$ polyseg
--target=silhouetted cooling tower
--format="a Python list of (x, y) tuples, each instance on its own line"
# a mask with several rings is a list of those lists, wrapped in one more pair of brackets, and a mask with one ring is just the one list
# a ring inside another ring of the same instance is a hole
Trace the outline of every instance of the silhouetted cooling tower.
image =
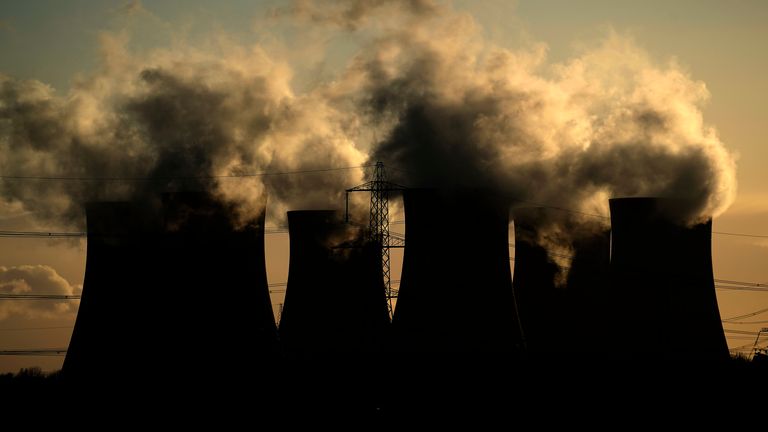
[(515, 254), (513, 283), (526, 350), (530, 353), (561, 351), (563, 330), (569, 321), (566, 288), (555, 286), (555, 279), (560, 269), (557, 264), (551, 261), (546, 249), (538, 244), (538, 233), (546, 216), (544, 208), (517, 208), (513, 213), (515, 232)]
[(690, 227), (677, 222), (675, 207), (681, 205), (679, 201), (655, 198), (623, 198), (610, 200), (612, 228), (612, 248), (611, 259), (612, 287), (617, 297), (617, 325), (627, 339), (618, 347), (619, 351), (648, 354), (677, 353), (695, 354), (697, 359), (727, 359), (728, 351), (718, 308), (714, 285), (711, 255), (711, 221)]
[(599, 221), (592, 221), (595, 223), (576, 228), (572, 240), (573, 254), (567, 280), (567, 295), (570, 300), (570, 312), (571, 322), (567, 329), (566, 347), (575, 352), (588, 353), (592, 356), (602, 354), (601, 346), (605, 346), (607, 333), (606, 316), (613, 307), (610, 303), (610, 230), (599, 225)]
[(508, 238), (509, 211), (507, 203), (481, 190), (446, 191), (431, 189), (409, 189), (404, 192), (406, 227), (406, 244), (399, 295), (393, 319), (393, 333), (397, 350), (408, 352), (443, 352), (470, 353), (515, 352), (520, 348), (520, 336), (511, 283)]
[(287, 290), (279, 328), (282, 342), (288, 355), (301, 357), (307, 355), (347, 352), (352, 353), (368, 353), (380, 350), (389, 322), (381, 265), (380, 250), (374, 244), (361, 241), (362, 231), (341, 223), (336, 211), (288, 211), (290, 241), (290, 263)]
[(607, 290), (609, 258), (609, 231), (595, 226), (560, 226), (559, 229), (572, 230), (568, 234), (573, 252), (552, 251), (560, 260), (556, 263), (545, 248), (539, 244), (538, 236), (552, 219), (548, 208), (519, 208), (514, 210), (515, 234), (515, 260), (513, 280), (527, 351), (533, 355), (553, 353), (581, 353), (591, 351), (599, 342), (597, 317), (605, 314), (604, 296)]
[[(163, 195), (164, 228), (166, 235), (163, 282), (166, 293), (160, 296), (165, 303), (162, 308), (175, 319), (165, 328), (168, 356), (177, 356), (193, 347), (205, 347), (193, 353), (184, 354), (191, 367), (201, 373), (239, 365), (243, 367), (274, 360), (279, 352), (278, 338), (267, 281), (264, 250), (264, 208), (250, 219), (236, 224), (233, 209), (204, 193), (174, 193)], [(248, 361), (237, 361), (242, 357), (237, 349), (248, 350)]]
[(84, 381), (140, 375), (149, 365), (152, 350), (155, 346), (147, 346), (151, 341), (155, 323), (146, 316), (146, 308), (150, 305), (152, 292), (159, 288), (155, 283), (155, 274), (157, 269), (160, 226), (157, 220), (135, 204), (126, 202), (99, 202), (86, 205), (88, 238), (86, 266), (82, 298), (68, 351), (63, 366), (63, 373), (69, 379), (80, 382)]
[(264, 257), (264, 213), (238, 227), (231, 221), (232, 210), (204, 193), (176, 193), (163, 196), (162, 211), (152, 212), (149, 205), (134, 203), (94, 203), (87, 206), (88, 228), (88, 249), (82, 301), (64, 367), (64, 375), (77, 381), (96, 380), (101, 373), (153, 381), (188, 377), (194, 374), (199, 378), (238, 364), (239, 350), (248, 350), (248, 365), (275, 359), (280, 352), (267, 284)]

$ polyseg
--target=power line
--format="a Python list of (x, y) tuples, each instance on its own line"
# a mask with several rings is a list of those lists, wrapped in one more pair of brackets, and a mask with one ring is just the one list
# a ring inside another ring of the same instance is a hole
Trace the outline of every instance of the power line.
[(69, 325), (71, 326), (65, 326), (43, 327), (34, 327), (12, 328), (0, 328), (0, 331), (23, 331), (42, 330), (65, 329), (72, 329), (74, 325)]
[(66, 348), (51, 348), (47, 349), (20, 350), (0, 350), (0, 356), (62, 356), (66, 354), (67, 350)]
[(741, 330), (731, 329), (724, 329), (724, 333), (729, 333), (747, 335), (756, 336), (760, 333), (758, 332), (753, 332)]
[(728, 290), (743, 291), (768, 292), (768, 288), (759, 288), (751, 287), (737, 286), (733, 286), (717, 285), (716, 283), (715, 288), (718, 289)]
[(744, 318), (748, 318), (754, 316), (764, 313), (768, 312), (768, 308), (764, 308), (766, 309), (762, 309), (746, 314), (725, 319), (724, 321), (739, 320)]
[[(0, 238), (61, 238), (63, 237), (68, 238), (87, 237), (87, 232), (60, 232), (38, 231), (14, 231), (2, 230), (0, 233)], [(287, 227), (277, 227), (273, 228), (268, 228), (264, 231), (266, 235), (273, 234), (287, 233), (288, 231)]]
[(4, 230), (0, 232), (0, 237), (4, 237), (27, 238), (31, 237), (36, 238), (53, 238), (68, 237), (72, 238), (79, 237), (85, 237), (87, 233), (83, 232), (54, 232), (32, 231), (10, 231)]
[[(44, 238), (67, 237), (84, 237), (88, 234), (85, 232), (65, 232), (43, 231), (18, 231), (2, 230), (0, 233), (0, 237), (37, 237)], [(736, 236), (741, 236), (759, 238), (768, 238), (768, 236), (743, 233), (733, 233), (712, 231), (713, 234), (718, 234)], [(268, 228), (265, 230), (265, 234), (283, 233), (288, 232), (288, 228), (283, 226), (279, 226), (272, 228)], [(391, 221), (390, 224), (405, 224), (404, 220)], [(552, 207), (561, 210), (565, 210), (561, 208)], [(573, 211), (577, 213), (586, 214), (581, 212)], [(514, 246), (514, 243), (510, 243), (510, 246)], [(404, 235), (404, 233), (396, 233), (399, 234)]]
[(730, 280), (719, 279), (715, 279), (713, 280), (717, 283), (721, 283), (732, 284), (748, 286), (753, 287), (768, 287), (768, 284), (751, 282), (736, 281)]
[(81, 299), (81, 295), (64, 295), (42, 294), (0, 294), (0, 300), (77, 300)]
[(756, 238), (768, 238), (768, 235), (762, 235), (743, 233), (724, 232), (718, 231), (712, 231), (713, 234), (715, 234), (733, 236), (751, 237)]
[[(0, 294), (0, 300), (77, 300), (81, 299), (82, 295), (68, 295), (46, 294)], [(286, 286), (288, 282), (283, 282), (279, 283), (268, 284), (268, 287)], [(269, 293), (279, 293), (287, 291), (285, 290), (274, 290), (270, 289)]]
[(730, 335), (726, 334), (725, 337), (730, 340), (746, 340), (753, 341), (750, 345), (751, 346), (753, 345), (755, 337), (751, 336), (735, 335)]
[(729, 321), (723, 320), (724, 323), (731, 324), (749, 325), (754, 324), (764, 324), (768, 323), (768, 321), (762, 320), (764, 321), (748, 321), (744, 322), (740, 321)]
[(188, 180), (211, 179), (245, 178), (254, 177), (317, 173), (355, 169), (371, 167), (374, 165), (363, 165), (359, 166), (354, 166), (331, 168), (312, 169), (291, 171), (250, 173), (218, 175), (202, 176), (167, 176), (145, 177), (82, 177), (60, 176), (15, 176), (1, 175), (0, 179), (7, 180), (27, 180), (50, 181), (139, 181), (166, 180)]

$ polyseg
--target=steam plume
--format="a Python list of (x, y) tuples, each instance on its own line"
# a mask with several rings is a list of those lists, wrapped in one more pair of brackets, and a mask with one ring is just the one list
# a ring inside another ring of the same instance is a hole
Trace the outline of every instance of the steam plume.
[[(360, 36), (359, 48), (342, 71), (298, 94), (292, 80), (295, 70), (282, 59), (290, 57), (261, 46), (244, 47), (227, 38), (207, 48), (176, 47), (141, 56), (129, 53), (124, 36), (103, 36), (104, 63), (101, 69), (60, 97), (43, 83), (0, 77), (0, 168), (4, 174), (149, 177), (151, 181), (136, 183), (2, 181), (0, 191), (7, 201), (20, 201), (39, 217), (77, 222), (84, 200), (146, 196), (146, 191), (188, 188), (208, 189), (248, 213), (249, 203), (268, 192), (271, 209), (280, 215), (287, 208), (338, 207), (343, 189), (363, 181), (361, 170), (331, 172), (320, 176), (274, 176), (233, 181), (210, 176), (359, 165), (380, 159), (404, 173), (397, 181), (412, 186), (465, 186), (493, 188), (522, 202), (536, 202), (585, 212), (606, 214), (608, 197), (641, 195), (681, 197), (689, 203), (680, 216), (690, 223), (723, 213), (735, 197), (735, 161), (712, 128), (704, 123), (700, 109), (709, 97), (706, 87), (673, 62), (660, 64), (626, 38), (611, 34), (598, 46), (561, 63), (548, 63), (543, 44), (512, 50), (486, 41), (473, 17), (429, 0), (303, 1), (276, 11), (277, 18), (331, 27)], [(369, 148), (365, 142), (371, 127), (381, 139)]]
[[(239, 204), (244, 213), (267, 194), (277, 215), (289, 205), (304, 207), (340, 207), (345, 187), (362, 181), (361, 170), (338, 171), (319, 176), (280, 176), (228, 179), (215, 176), (265, 172), (279, 172), (362, 165), (367, 157), (354, 146), (354, 115), (339, 111), (320, 90), (296, 96), (290, 88), (291, 69), (259, 48), (221, 47), (217, 50), (201, 51), (189, 48), (179, 52), (164, 49), (148, 57), (136, 57), (127, 52), (124, 39), (108, 35), (102, 40), (105, 62), (101, 70), (88, 79), (76, 82), (67, 97), (58, 97), (51, 87), (37, 81), (0, 77), (0, 168), (5, 175), (17, 174), (50, 177), (85, 177), (85, 181), (5, 180), (0, 186), (3, 197), (9, 201), (20, 201), (39, 218), (82, 226), (82, 203), (92, 200), (146, 199), (168, 190), (204, 190)], [(94, 178), (141, 178), (141, 181), (90, 181)]]
[(675, 64), (658, 65), (629, 41), (613, 34), (597, 48), (561, 64), (547, 65), (543, 46), (515, 52), (483, 42), (472, 18), (457, 13), (446, 19), (425, 23), (424, 27), (402, 29), (376, 41), (370, 54), (358, 59), (359, 72), (367, 78), (365, 106), (381, 120), (391, 122), (391, 130), (373, 153), (373, 159), (384, 159), (408, 172), (407, 182), (419, 185), (489, 186), (523, 201), (531, 201), (593, 213), (606, 213), (608, 196), (664, 196), (682, 198), (689, 203), (680, 218), (693, 223), (723, 212), (733, 200), (735, 192), (735, 162), (712, 128), (703, 124), (701, 106), (709, 96), (704, 84), (693, 80)]

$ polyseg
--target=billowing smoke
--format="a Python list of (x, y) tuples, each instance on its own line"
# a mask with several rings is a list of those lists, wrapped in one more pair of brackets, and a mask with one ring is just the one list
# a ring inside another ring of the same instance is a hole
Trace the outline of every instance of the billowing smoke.
[(552, 260), (567, 268), (574, 238), (604, 231), (608, 218), (608, 197), (653, 196), (677, 198), (682, 203), (676, 216), (683, 223), (697, 223), (722, 213), (735, 198), (735, 161), (712, 128), (704, 124), (701, 109), (709, 96), (705, 84), (695, 81), (673, 61), (660, 65), (627, 38), (611, 34), (598, 46), (558, 65), (546, 62), (546, 47), (540, 44), (513, 51), (486, 41), (472, 17), (444, 8), (431, 14), (410, 13), (401, 26), (388, 27), (357, 57), (347, 73), (361, 83), (359, 106), (387, 131), (372, 152), (372, 160), (385, 160), (400, 170), (401, 182), (411, 186), (474, 187), (491, 188), (513, 199), (517, 206), (546, 206), (548, 220), (541, 222), (538, 241), (550, 251)]
[(372, 157), (387, 160), (409, 173), (406, 181), (413, 185), (485, 186), (495, 188), (522, 202), (542, 203), (589, 213), (607, 214), (607, 197), (622, 196), (661, 196), (682, 198), (690, 203), (683, 218), (692, 222), (720, 214), (731, 203), (735, 192), (735, 162), (718, 138), (716, 132), (702, 122), (701, 106), (709, 95), (703, 83), (695, 81), (673, 63), (659, 66), (630, 42), (618, 36), (609, 37), (602, 45), (563, 64), (546, 64), (544, 47), (534, 47), (525, 51), (512, 51), (485, 43), (470, 17), (457, 14), (427, 22), (422, 27), (401, 29), (377, 40), (368, 54), (358, 59), (359, 70), (367, 79), (366, 107), (393, 126)]
[(126, 40), (106, 34), (102, 42), (106, 58), (101, 71), (76, 83), (66, 97), (57, 96), (51, 87), (39, 82), (0, 76), (0, 169), (5, 176), (76, 177), (83, 180), (7, 179), (0, 184), (2, 196), (9, 201), (20, 201), (40, 219), (82, 225), (83, 203), (94, 200), (152, 199), (164, 191), (203, 190), (239, 205), (243, 218), (268, 195), (271, 209), (278, 216), (289, 206), (304, 208), (341, 208), (344, 188), (362, 182), (362, 170), (344, 170), (312, 174), (235, 178), (230, 176), (264, 172), (277, 173), (363, 165), (367, 157), (354, 146), (356, 115), (336, 109), (322, 87), (302, 95), (293, 94), (290, 85), (292, 70), (257, 47), (249, 50), (224, 45), (203, 51), (191, 48), (158, 51), (148, 56), (132, 56), (125, 48)]
[(289, 7), (275, 9), (272, 14), (278, 17), (287, 16), (315, 24), (326, 24), (340, 27), (346, 30), (353, 31), (370, 24), (369, 19), (373, 16), (380, 19), (382, 15), (394, 16), (395, 20), (404, 18), (419, 19), (428, 18), (442, 10), (434, 0), (323, 0), (319, 1), (305, 0), (297, 0)]
[[(703, 122), (701, 108), (708, 98), (707, 88), (673, 62), (659, 64), (630, 41), (616, 35), (562, 63), (547, 63), (545, 45), (512, 50), (487, 41), (471, 16), (429, 0), (303, 1), (274, 12), (277, 20), (297, 20), (359, 35), (357, 52), (341, 72), (297, 94), (292, 78), (295, 71), (280, 54), (259, 46), (246, 48), (230, 40), (206, 49), (176, 47), (141, 56), (131, 55), (120, 37), (104, 37), (105, 62), (101, 70), (76, 84), (68, 95), (58, 96), (41, 82), (0, 78), (0, 168), (4, 174), (63, 176), (150, 177), (146, 182), (87, 182), (3, 181), (0, 185), (5, 200), (18, 200), (40, 217), (77, 219), (82, 201), (128, 196), (148, 190), (198, 188), (209, 190), (247, 210), (265, 191), (276, 215), (288, 208), (339, 207), (345, 188), (364, 181), (361, 170), (327, 172), (322, 175), (271, 176), (237, 180), (215, 177), (250, 172), (276, 172), (359, 165), (380, 159), (399, 171), (398, 182), (411, 186), (491, 187), (527, 205), (543, 204), (581, 212), (607, 214), (607, 198), (623, 196), (662, 196), (683, 198), (690, 204), (681, 216), (690, 222), (721, 214), (735, 196), (735, 162), (713, 129)], [(371, 150), (365, 146), (373, 129), (378, 139)], [(559, 212), (570, 220), (582, 213)]]

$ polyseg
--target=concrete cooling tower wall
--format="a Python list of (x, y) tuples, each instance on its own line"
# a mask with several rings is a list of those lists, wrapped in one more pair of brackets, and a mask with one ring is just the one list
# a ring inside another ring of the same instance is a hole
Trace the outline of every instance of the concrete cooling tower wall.
[(689, 227), (678, 221), (676, 209), (680, 202), (668, 199), (652, 198), (622, 198), (610, 200), (612, 230), (611, 273), (612, 290), (616, 296), (616, 324), (627, 341), (617, 347), (617, 351), (645, 354), (690, 354), (691, 359), (712, 360), (727, 359), (728, 351), (718, 308), (714, 285), (711, 252), (711, 220)]
[[(168, 356), (177, 356), (195, 346), (206, 347), (186, 357), (191, 368), (207, 371), (217, 368), (248, 367), (263, 361), (272, 362), (279, 353), (278, 339), (267, 281), (264, 248), (264, 209), (253, 219), (236, 224), (233, 218), (234, 210), (203, 193), (175, 193), (163, 195), (164, 230), (166, 239), (162, 277), (165, 293), (161, 296), (164, 310), (174, 319), (165, 328), (164, 336)], [(237, 349), (248, 349), (248, 360), (237, 354)]]
[(156, 218), (134, 203), (122, 202), (97, 202), (86, 206), (88, 238), (83, 293), (71, 340), (63, 366), (63, 375), (75, 381), (83, 381), (115, 376), (140, 375), (150, 367), (156, 345), (153, 341), (154, 319), (146, 314), (152, 304), (144, 297), (161, 289), (156, 282), (161, 247), (160, 228)]
[(393, 318), (394, 348), (400, 352), (425, 353), (453, 352), (458, 353), (507, 353), (519, 351), (521, 342), (512, 289), (508, 243), (508, 203), (482, 190), (460, 190), (410, 189), (404, 192), (404, 201), (406, 224), (406, 243), (399, 295)]
[[(603, 332), (598, 317), (603, 317), (608, 307), (605, 300), (608, 277), (610, 232), (604, 229), (586, 230), (582, 227), (562, 227), (572, 240), (572, 254), (554, 251), (571, 263), (561, 269), (561, 264), (554, 262), (546, 249), (540, 245), (539, 237), (547, 222), (552, 219), (548, 212), (555, 211), (545, 208), (531, 208), (518, 208), (513, 211), (515, 230), (515, 259), (513, 280), (527, 351), (531, 355), (553, 354), (583, 355), (592, 353), (595, 346), (605, 342), (600, 339)], [(555, 282), (559, 275), (566, 275), (559, 285)]]
[[(87, 207), (88, 227), (88, 245), (83, 297), (63, 370), (66, 377), (75, 381), (94, 381), (103, 373), (149, 380), (181, 378), (207, 375), (223, 368), (246, 367), (277, 359), (279, 347), (267, 284), (264, 257), (264, 214), (242, 225), (232, 224), (232, 210), (203, 193), (178, 193), (163, 195), (162, 206), (153, 211), (148, 204), (130, 203), (92, 203)], [(250, 353), (247, 362), (237, 353), (244, 348)]]
[(288, 211), (290, 242), (290, 263), (287, 290), (279, 329), (284, 348), (290, 357), (301, 357), (325, 354), (378, 352), (382, 349), (389, 323), (380, 256), (380, 250), (373, 244), (365, 241), (362, 230), (343, 223), (334, 210)]
[(570, 321), (565, 287), (555, 287), (555, 278), (559, 270), (558, 265), (551, 261), (546, 249), (538, 244), (537, 237), (541, 222), (544, 220), (546, 209), (540, 208), (520, 208), (514, 210), (515, 250), (513, 284), (527, 353), (555, 352), (560, 350), (564, 325)]

